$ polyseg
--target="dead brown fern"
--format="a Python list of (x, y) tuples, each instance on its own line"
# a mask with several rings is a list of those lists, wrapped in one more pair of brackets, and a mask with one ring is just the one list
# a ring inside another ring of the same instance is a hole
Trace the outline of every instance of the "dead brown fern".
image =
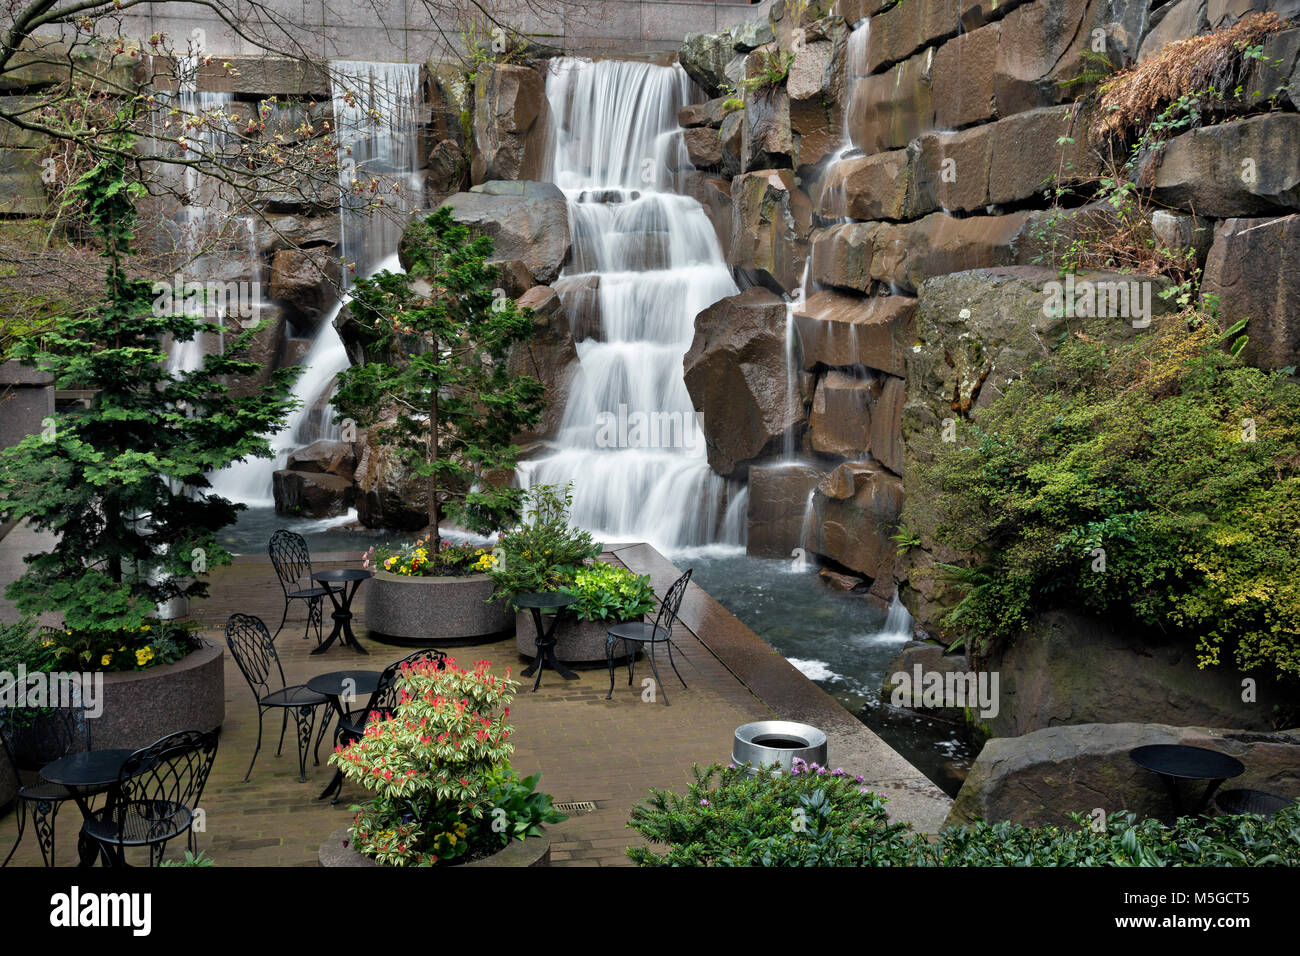
[(1231, 26), (1211, 33), (1172, 42), (1157, 54), (1136, 67), (1121, 71), (1098, 87), (1098, 109), (1091, 132), (1095, 142), (1122, 138), (1154, 121), (1162, 110), (1183, 96), (1211, 88), (1230, 92), (1243, 82), (1252, 65), (1244, 53), (1271, 35), (1290, 27), (1274, 11), (1246, 16)]

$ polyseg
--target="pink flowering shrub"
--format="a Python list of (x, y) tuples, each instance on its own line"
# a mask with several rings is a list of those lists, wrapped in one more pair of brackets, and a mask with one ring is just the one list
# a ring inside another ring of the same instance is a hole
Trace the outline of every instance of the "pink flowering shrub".
[(431, 865), (460, 858), (488, 848), (493, 831), (486, 819), (499, 801), (502, 788), (517, 785), (508, 764), (513, 748), (508, 704), (513, 700), (518, 682), (491, 672), (489, 661), (477, 661), (472, 670), (462, 669), (449, 658), (443, 671), (430, 661), (403, 668), (398, 678), (399, 704), (391, 718), (370, 720), (362, 738), (335, 752), (330, 758), (348, 780), (375, 794), (367, 805), (355, 808), (353, 846), (364, 854), (391, 865)]

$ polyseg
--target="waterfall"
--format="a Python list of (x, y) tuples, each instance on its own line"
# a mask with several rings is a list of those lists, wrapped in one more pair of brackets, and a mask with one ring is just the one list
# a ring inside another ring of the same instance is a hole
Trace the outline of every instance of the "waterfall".
[(871, 640), (875, 643), (904, 643), (911, 640), (913, 636), (913, 619), (908, 610), (902, 603), (896, 593), (888, 609), (886, 619), (881, 630), (872, 635)]
[[(418, 168), (419, 106), (423, 99), (419, 65), (360, 61), (333, 61), (329, 64), (335, 128), (339, 142), (340, 226), (340, 255), (345, 264), (344, 287), (350, 287), (356, 275), (369, 276), (383, 270), (402, 271), (395, 253), (404, 226), (422, 198), (422, 180)], [(301, 403), (280, 432), (270, 438), (273, 459), (246, 459), (210, 476), (213, 493), (254, 506), (273, 507), (273, 473), (286, 466), (289, 453), (315, 440), (340, 437), (329, 400), (336, 375), (351, 364), (334, 321), (346, 301), (346, 294), (320, 321), (291, 394)], [(372, 179), (380, 184), (373, 192), (369, 187)]]
[(869, 72), (867, 55), (870, 21), (869, 17), (860, 21), (850, 33), (846, 46), (844, 65), (844, 85), (847, 95), (843, 110), (843, 123), (840, 147), (829, 159), (822, 177), (823, 193), (819, 206), (847, 221), (847, 200), (842, 187), (831, 182), (830, 173), (838, 163), (853, 154), (862, 155), (853, 140), (852, 131), (857, 124), (859, 98)]
[(710, 304), (737, 291), (711, 224), (697, 200), (673, 192), (680, 186), (677, 170), (689, 169), (675, 116), (692, 95), (690, 81), (680, 66), (662, 67), (641, 62), (563, 58), (553, 61), (545, 88), (554, 123), (548, 167), (551, 179), (566, 194), (573, 248), (557, 288), (568, 298), (583, 290), (598, 310), (599, 333), (591, 336), (589, 324), (575, 325), (579, 366), (553, 447), (517, 466), (520, 484), (574, 485), (573, 521), (606, 541), (646, 541), (667, 552), (710, 544), (741, 545), (744, 538), (744, 488), (711, 472), (702, 435), (683, 377), (683, 358), (693, 339), (695, 316)]

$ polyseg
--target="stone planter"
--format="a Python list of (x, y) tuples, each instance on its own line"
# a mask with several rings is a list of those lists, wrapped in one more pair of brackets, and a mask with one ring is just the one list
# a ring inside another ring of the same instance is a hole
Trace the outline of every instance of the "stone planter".
[[(556, 628), (556, 657), (565, 664), (607, 667), (606, 638), (608, 628), (618, 622), (583, 621), (566, 614), (562, 618)], [(518, 654), (531, 660), (536, 658), (536, 629), (530, 610), (516, 612), (515, 625), (515, 640)], [(627, 652), (625, 641), (617, 640), (614, 648), (616, 664), (625, 661)], [(550, 615), (543, 612), (543, 628), (550, 626)], [(635, 652), (639, 658), (641, 649), (638, 645)]]
[(107, 673), (103, 675), (103, 712), (91, 722), (90, 737), (94, 749), (139, 749), (168, 734), (182, 730), (211, 731), (223, 724), (225, 707), (223, 647), (210, 643), (177, 662), (140, 671)]
[[(514, 840), (506, 847), (491, 856), (461, 866), (469, 868), (537, 867), (550, 865), (550, 837), (544, 833), (538, 837), (532, 837), (522, 841)], [(350, 826), (344, 826), (334, 831), (320, 846), (318, 853), (318, 864), (323, 867), (377, 867), (382, 865), (353, 849), (348, 842)]]
[(379, 571), (363, 585), (364, 611), (362, 616), (371, 637), (385, 642), (423, 645), (480, 643), (496, 639), (510, 632), (513, 626), (513, 617), (503, 601), (489, 601), (494, 588), (492, 580), (486, 575), (472, 575), (457, 577), (414, 577)]

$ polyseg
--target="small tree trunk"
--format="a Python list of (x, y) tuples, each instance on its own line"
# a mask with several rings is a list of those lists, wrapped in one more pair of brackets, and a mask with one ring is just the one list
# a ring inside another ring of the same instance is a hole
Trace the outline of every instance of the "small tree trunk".
[[(429, 534), (434, 552), (436, 555), (441, 547), (439, 524), (438, 484), (436, 472), (428, 477), (428, 504)], [(428, 460), (431, 465), (438, 461), (439, 421), (438, 393), (436, 387), (432, 392), (430, 403), (430, 430), (428, 452)]]

